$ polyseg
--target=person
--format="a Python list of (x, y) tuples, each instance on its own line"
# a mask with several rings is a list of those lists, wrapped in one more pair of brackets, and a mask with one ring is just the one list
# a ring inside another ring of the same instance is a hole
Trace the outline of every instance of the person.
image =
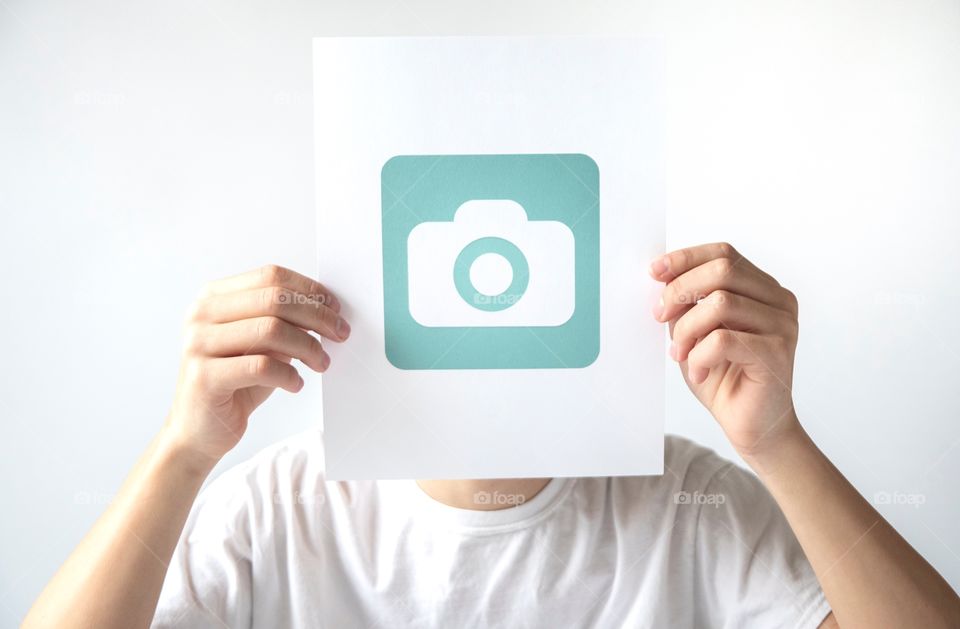
[(667, 437), (664, 476), (599, 478), (324, 482), (320, 431), (312, 431), (277, 444), (214, 480), (193, 505), (211, 468), (242, 438), (252, 412), (278, 388), (295, 394), (305, 385), (291, 360), (322, 373), (331, 361), (312, 331), (330, 342), (347, 342), (351, 332), (335, 297), (316, 281), (275, 265), (210, 284), (189, 317), (186, 347), (172, 411), (113, 502), (45, 588), (26, 617), (23, 627), (488, 627), (944, 627), (960, 627), (960, 599), (940, 575), (863, 499), (811, 440), (796, 416), (791, 391), (799, 308), (794, 295), (724, 242), (673, 251), (651, 262), (650, 273), (665, 286), (654, 318), (670, 325), (670, 352), (695, 397), (708, 409), (753, 474), (682, 438)]

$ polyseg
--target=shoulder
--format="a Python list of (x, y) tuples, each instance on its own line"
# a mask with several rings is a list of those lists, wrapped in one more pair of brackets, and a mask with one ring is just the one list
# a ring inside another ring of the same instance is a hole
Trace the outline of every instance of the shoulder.
[(679, 492), (688, 492), (705, 491), (718, 475), (752, 476), (752, 474), (734, 463), (722, 457), (712, 450), (686, 438), (674, 435), (666, 435), (664, 442), (664, 464), (663, 474), (659, 476), (625, 476), (606, 479), (612, 486), (613, 492), (642, 495), (648, 499), (653, 493), (669, 496)]
[(266, 447), (250, 458), (225, 470), (208, 483), (201, 494), (199, 501), (202, 506), (213, 503), (229, 512), (269, 509), (271, 505), (280, 505), (293, 501), (322, 500), (325, 490), (322, 433), (321, 429), (312, 429), (284, 439)]
[(231, 627), (248, 625), (250, 611), (249, 594), (256, 586), (256, 565), (266, 557), (277, 564), (289, 538), (290, 509), (296, 502), (297, 491), (314, 496), (322, 488), (323, 448), (319, 430), (311, 430), (268, 446), (249, 459), (226, 469), (207, 484), (194, 504), (166, 575), (153, 626), (214, 626), (212, 620), (221, 619), (218, 624)]
[(611, 511), (613, 519), (629, 527), (676, 526), (678, 531), (686, 531), (695, 538), (697, 529), (705, 526), (704, 520), (716, 519), (719, 506), (723, 516), (734, 521), (749, 520), (759, 512), (767, 513), (776, 508), (772, 498), (754, 474), (708, 448), (682, 437), (670, 435), (665, 437), (664, 470), (660, 476), (630, 476), (582, 479), (578, 481), (577, 500), (580, 507), (592, 512)]
[(284, 439), (268, 446), (257, 452), (254, 456), (227, 469), (210, 483), (209, 487), (221, 485), (254, 484), (264, 482), (271, 484), (277, 479), (301, 475), (310, 468), (323, 469), (322, 430), (312, 429)]
[(714, 451), (689, 439), (675, 435), (665, 435), (664, 465), (664, 476), (672, 478), (674, 482), (684, 486), (693, 486), (706, 485), (719, 471), (730, 471), (735, 468), (745, 472), (733, 462), (719, 455)]

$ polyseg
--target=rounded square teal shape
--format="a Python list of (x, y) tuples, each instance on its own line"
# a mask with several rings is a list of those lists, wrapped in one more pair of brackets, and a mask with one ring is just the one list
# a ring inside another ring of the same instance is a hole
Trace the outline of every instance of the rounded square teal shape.
[[(381, 172), (381, 192), (385, 351), (388, 362), (401, 369), (492, 369), (583, 368), (595, 362), (600, 350), (600, 313), (599, 170), (594, 160), (584, 154), (509, 154), (501, 155), (397, 155), (386, 161)], [(514, 200), (524, 208), (530, 221), (545, 220), (562, 222), (574, 232), (575, 308), (570, 320), (560, 326), (474, 327), (426, 327), (414, 320), (409, 308), (407, 241), (412, 228), (423, 222), (453, 221), (456, 210), (467, 200)]]

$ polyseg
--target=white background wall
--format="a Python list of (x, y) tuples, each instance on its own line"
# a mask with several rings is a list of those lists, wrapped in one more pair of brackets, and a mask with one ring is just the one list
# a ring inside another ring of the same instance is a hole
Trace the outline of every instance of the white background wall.
[[(176, 376), (182, 315), (203, 281), (273, 261), (312, 273), (314, 267), (310, 37), (325, 34), (641, 34), (663, 36), (667, 50), (668, 246), (727, 239), (800, 295), (802, 327), (795, 392), (800, 416), (819, 444), (865, 495), (902, 492), (923, 505), (880, 505), (880, 509), (956, 588), (960, 586), (960, 427), (958, 423), (960, 344), (957, 334), (960, 207), (960, 4), (954, 1), (852, 2), (635, 2), (386, 0), (358, 2), (52, 2), (0, 1), (0, 237), (2, 360), (0, 391), (0, 626), (14, 626), (48, 578), (93, 521), (166, 414)], [(224, 464), (234, 464), (272, 441), (319, 422), (318, 380), (305, 373), (309, 387), (297, 397), (281, 393), (256, 415), (247, 438)], [(667, 428), (734, 456), (713, 421), (670, 373)]]

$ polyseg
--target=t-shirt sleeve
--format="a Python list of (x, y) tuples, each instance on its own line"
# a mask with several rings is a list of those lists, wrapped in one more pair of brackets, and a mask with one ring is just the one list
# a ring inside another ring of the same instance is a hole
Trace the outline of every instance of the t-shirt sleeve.
[(226, 472), (208, 485), (195, 502), (169, 565), (153, 622), (152, 628), (243, 628), (251, 626), (251, 536), (248, 504), (249, 494), (241, 469), (235, 468)]
[(775, 501), (757, 477), (733, 464), (728, 464), (714, 474), (697, 500), (700, 504), (696, 556), (700, 608), (701, 626), (736, 628), (817, 628), (831, 611), (811, 566), (784, 516)]

